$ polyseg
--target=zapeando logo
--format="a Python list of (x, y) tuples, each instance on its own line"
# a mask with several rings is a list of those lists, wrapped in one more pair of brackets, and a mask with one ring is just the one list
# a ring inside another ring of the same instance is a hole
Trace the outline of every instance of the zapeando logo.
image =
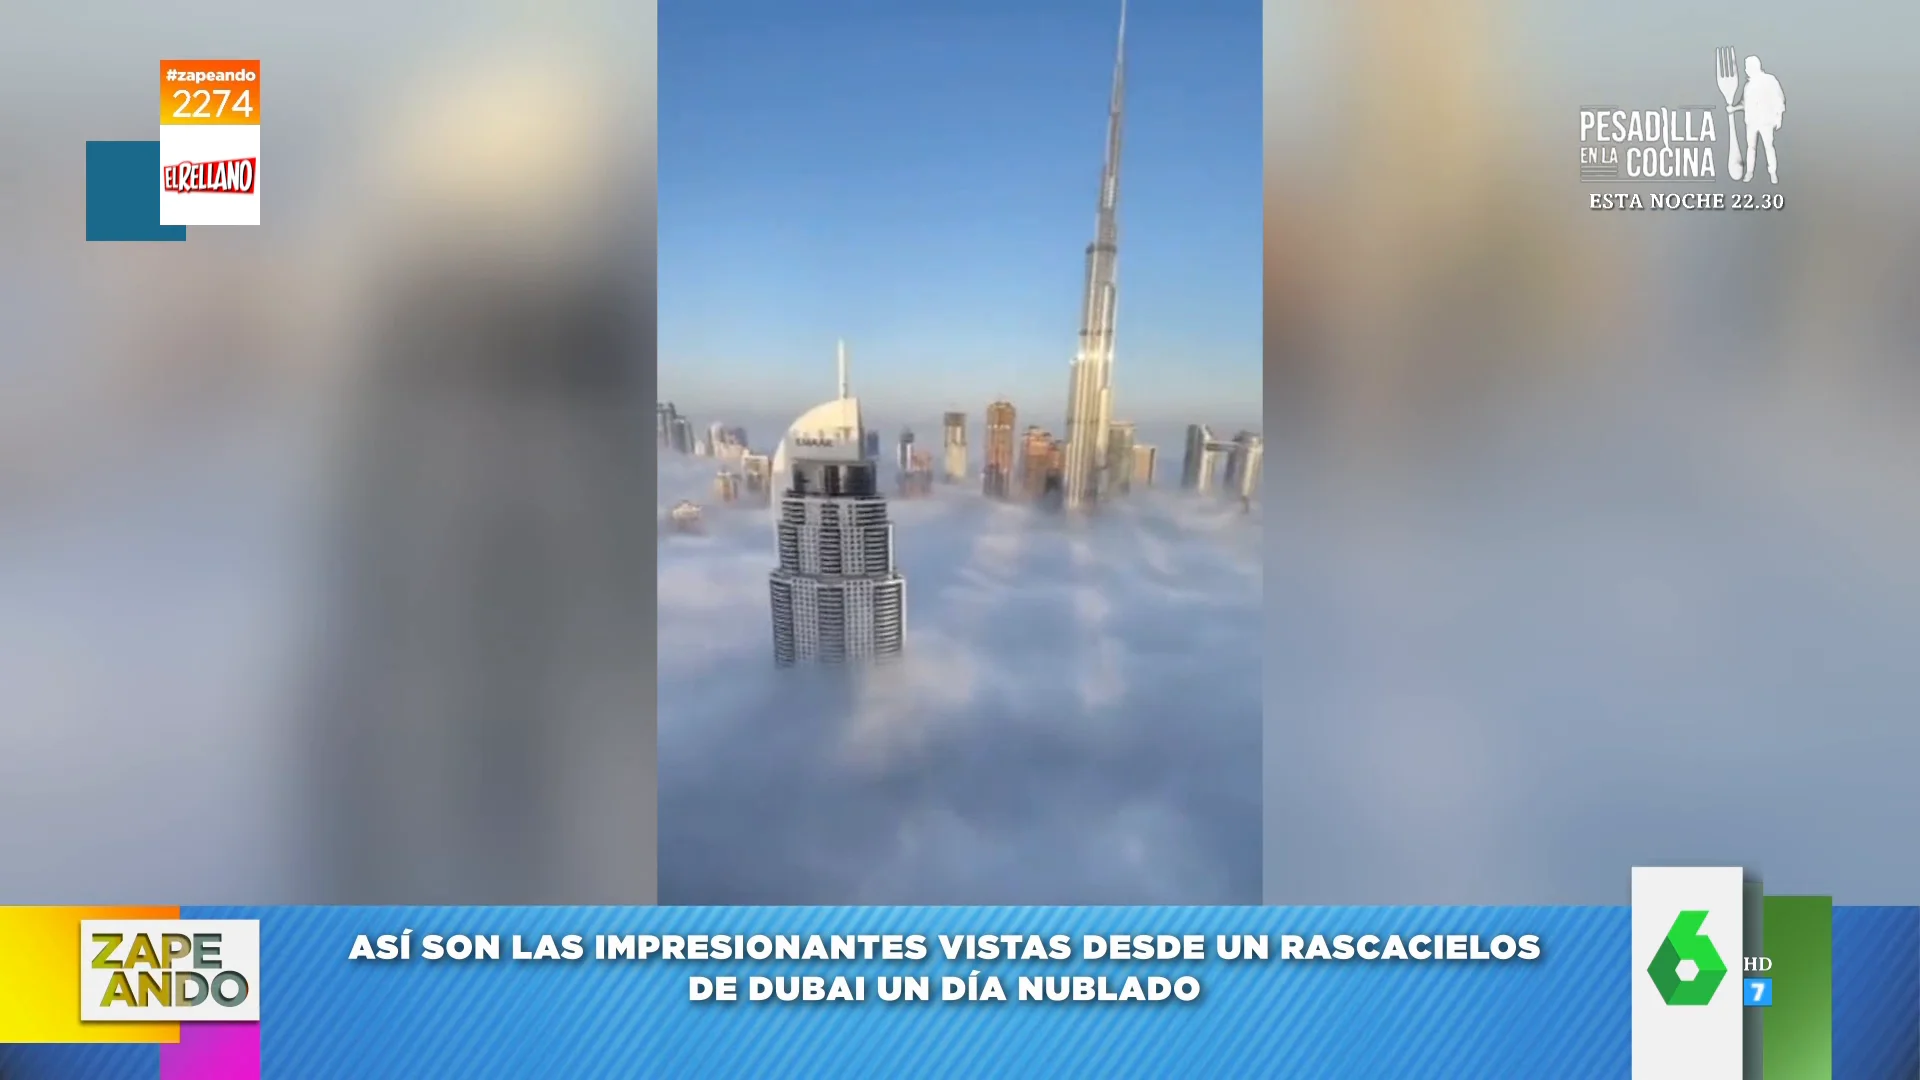
[(210, 162), (187, 162), (163, 167), (162, 186), (164, 192), (175, 193), (253, 194), (255, 188), (257, 169), (257, 157), (247, 157)]
[(80, 1019), (84, 1022), (259, 1021), (260, 946), (258, 920), (141, 919), (137, 920), (81, 920), (78, 956)]
[[(1663, 1000), (1669, 1005), (1695, 1006), (1709, 1004), (1728, 969), (1710, 938), (1700, 930), (1709, 912), (1701, 910), (1683, 910), (1678, 915), (1646, 970)], [(1681, 970), (1684, 964), (1693, 964), (1694, 971), (1690, 978)]]

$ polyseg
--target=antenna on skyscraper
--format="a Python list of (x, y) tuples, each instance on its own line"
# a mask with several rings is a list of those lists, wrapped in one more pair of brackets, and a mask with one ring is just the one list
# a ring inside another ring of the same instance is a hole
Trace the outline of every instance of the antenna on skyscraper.
[(849, 397), (849, 389), (847, 357), (843, 338), (837, 344), (838, 378), (838, 395), (841, 400)]

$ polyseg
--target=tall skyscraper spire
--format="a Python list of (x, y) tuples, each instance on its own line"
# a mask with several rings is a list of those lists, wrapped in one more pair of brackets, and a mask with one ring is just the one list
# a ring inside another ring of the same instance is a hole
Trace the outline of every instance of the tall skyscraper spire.
[(843, 400), (850, 397), (849, 389), (848, 366), (844, 340), (839, 340), (837, 344), (838, 386), (838, 398)]
[(1111, 386), (1117, 302), (1117, 210), (1124, 112), (1126, 3), (1122, 0), (1107, 136), (1094, 240), (1087, 248), (1083, 314), (1077, 353), (1072, 363), (1066, 427), (1067, 443), (1062, 482), (1065, 505), (1070, 509), (1087, 509), (1111, 492), (1106, 476), (1108, 434), (1112, 417)]

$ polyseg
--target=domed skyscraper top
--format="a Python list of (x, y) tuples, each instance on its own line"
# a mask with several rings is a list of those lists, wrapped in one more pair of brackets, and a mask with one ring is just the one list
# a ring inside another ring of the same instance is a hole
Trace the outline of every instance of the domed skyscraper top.
[(850, 394), (847, 355), (843, 341), (837, 346), (838, 392), (836, 398), (813, 407), (792, 423), (774, 455), (773, 475), (784, 488), (788, 461), (801, 458), (818, 461), (864, 461), (864, 430), (859, 401)]

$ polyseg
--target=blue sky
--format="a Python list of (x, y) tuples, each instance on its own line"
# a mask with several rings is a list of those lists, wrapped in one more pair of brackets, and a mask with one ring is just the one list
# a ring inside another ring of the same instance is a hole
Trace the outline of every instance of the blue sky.
[[(975, 414), (1003, 394), (1040, 420), (1063, 409), (1068, 365), (1075, 343), (1086, 245), (1092, 237), (1119, 0), (706, 1), (660, 7), (659, 204), (660, 394), (699, 416), (790, 411), (831, 395), (835, 338), (848, 340), (856, 390), (872, 410), (923, 415), (954, 407)], [(1261, 383), (1261, 11), (1255, 0), (1134, 0), (1128, 15), (1128, 121), (1123, 161), (1116, 416), (1141, 420), (1257, 418)]]

